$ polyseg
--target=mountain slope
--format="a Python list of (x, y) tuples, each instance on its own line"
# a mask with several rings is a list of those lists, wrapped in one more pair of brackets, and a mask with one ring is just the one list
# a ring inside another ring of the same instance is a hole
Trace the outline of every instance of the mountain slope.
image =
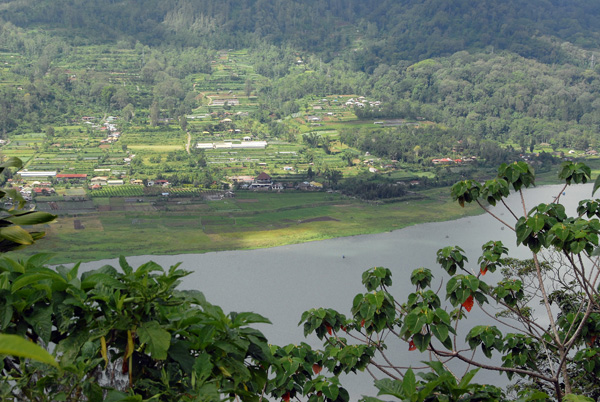
[[(62, 28), (65, 37), (79, 36), (90, 40), (110, 40), (132, 38), (150, 44), (202, 45), (217, 48), (247, 45), (250, 41), (263, 40), (277, 45), (288, 43), (303, 49), (323, 53), (358, 47), (364, 61), (357, 66), (363, 70), (382, 61), (417, 60), (472, 49), (505, 49), (546, 62), (561, 62), (561, 52), (539, 37), (549, 36), (572, 42), (583, 47), (595, 46), (600, 36), (597, 20), (600, 15), (600, 3), (592, 0), (533, 0), (526, 2), (511, 0), (499, 2), (491, 0), (399, 0), (187, 0), (168, 2), (155, 0), (6, 0), (0, 3), (0, 18), (21, 27)], [(345, 29), (348, 25), (357, 29)]]

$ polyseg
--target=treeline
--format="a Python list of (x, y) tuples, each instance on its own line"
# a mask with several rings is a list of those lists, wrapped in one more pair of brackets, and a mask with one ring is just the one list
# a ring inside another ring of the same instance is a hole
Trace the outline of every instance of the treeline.
[(401, 197), (406, 194), (406, 191), (402, 185), (397, 184), (395, 180), (387, 180), (384, 178), (372, 175), (370, 175), (365, 177), (363, 176), (348, 178), (343, 181), (339, 186), (340, 190), (346, 195), (358, 197), (367, 200), (375, 200)]
[(520, 153), (511, 146), (505, 147), (501, 146), (495, 141), (470, 136), (460, 131), (431, 125), (419, 127), (411, 126), (396, 127), (383, 129), (376, 128), (368, 129), (345, 129), (341, 131), (340, 141), (349, 146), (354, 147), (378, 157), (409, 163), (424, 163), (436, 158), (447, 157), (458, 158), (475, 156), (479, 164), (491, 166), (504, 162), (517, 160)]

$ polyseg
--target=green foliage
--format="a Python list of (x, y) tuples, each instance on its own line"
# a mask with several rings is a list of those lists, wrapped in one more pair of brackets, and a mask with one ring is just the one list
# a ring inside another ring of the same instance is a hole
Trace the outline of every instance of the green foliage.
[[(348, 347), (346, 338), (338, 337), (337, 331), (342, 328), (352, 340), (373, 348), (374, 356), (367, 361), (373, 369), (378, 369), (387, 377), (375, 383), (381, 395), (392, 396), (404, 401), (446, 400), (451, 401), (507, 400), (506, 392), (494, 386), (470, 384), (477, 369), (459, 376), (441, 361), (459, 360), (469, 365), (506, 374), (510, 380), (517, 376), (518, 401), (563, 400), (586, 400), (600, 396), (600, 391), (594, 380), (600, 371), (600, 359), (597, 352), (600, 327), (595, 280), (599, 269), (583, 260), (596, 261), (600, 225), (596, 217), (598, 200), (581, 201), (577, 217), (568, 217), (557, 196), (554, 203), (537, 205), (520, 217), (504, 203), (516, 221), (514, 232), (518, 244), (524, 244), (533, 254), (533, 260), (520, 261), (509, 258), (509, 250), (500, 241), (490, 241), (484, 244), (474, 273), (461, 247), (444, 247), (437, 252), (437, 261), (446, 274), (445, 296), (449, 303), (442, 303), (435, 289), (435, 279), (431, 270), (424, 268), (415, 269), (410, 277), (415, 289), (402, 303), (391, 294), (392, 280), (390, 270), (382, 267), (373, 268), (363, 274), (363, 283), (370, 293), (356, 295), (350, 320), (327, 308), (305, 313), (302, 318), (306, 333), (316, 332), (328, 350)], [(452, 187), (452, 197), (460, 203), (477, 202), (483, 207), (485, 200), (502, 201), (508, 194), (508, 186), (517, 191), (534, 184), (535, 176), (530, 166), (520, 162), (501, 166), (497, 178), (482, 185), (467, 180)], [(408, 350), (428, 353), (430, 360), (425, 362), (432, 371), (415, 374), (414, 368), (402, 363), (394, 363), (386, 351), (392, 343), (385, 340), (391, 334), (408, 343)], [(587, 182), (590, 168), (581, 164), (565, 163), (559, 173), (566, 185)], [(484, 311), (496, 323), (471, 325), (465, 319), (475, 307)], [(501, 271), (502, 277), (484, 281), (484, 274)], [(495, 355), (501, 356), (501, 366), (489, 361)], [(487, 310), (488, 304), (496, 310), (494, 315)], [(485, 358), (475, 357), (480, 350)], [(368, 396), (364, 401), (378, 401)], [(544, 322), (538, 319), (545, 312)], [(540, 303), (543, 309), (536, 311)]]
[[(115, 400), (126, 400), (126, 395), (159, 400), (193, 400), (201, 395), (208, 400), (221, 400), (235, 395), (243, 400), (252, 400), (264, 391), (268, 372), (272, 364), (272, 356), (265, 337), (250, 325), (270, 322), (256, 313), (232, 313), (227, 315), (218, 307), (207, 302), (200, 292), (178, 292), (175, 287), (188, 273), (173, 266), (166, 271), (152, 261), (134, 269), (121, 257), (120, 270), (108, 266), (78, 275), (79, 265), (72, 268), (59, 267), (56, 272), (43, 266), (47, 256), (40, 255), (21, 262), (5, 258), (0, 261), (0, 268), (3, 284), (0, 296), (2, 300), (2, 332), (21, 336), (41, 345), (55, 345), (54, 353), (60, 369), (33, 365), (21, 357), (32, 357), (24, 352), (5, 359), (2, 369), (3, 382), (13, 381), (14, 385), (4, 389), (7, 395), (34, 398), (45, 395), (63, 395), (64, 400), (76, 400), (80, 394), (92, 401), (112, 389)], [(32, 379), (42, 375), (44, 379), (31, 386)], [(111, 379), (108, 384), (99, 381), (104, 374)]]
[[(0, 208), (0, 252), (5, 252), (19, 248), (23, 246), (30, 245), (44, 236), (44, 232), (31, 232), (21, 227), (21, 225), (32, 226), (53, 222), (56, 216), (45, 212), (33, 211), (22, 211), (25, 205), (25, 201), (19, 193), (13, 189), (0, 190), (0, 201), (6, 204), (14, 204), (14, 206), (8, 209), (4, 207)], [(8, 167), (13, 167), (20, 168), (22, 164), (21, 160), (17, 158), (9, 158), (0, 165), (0, 174)]]

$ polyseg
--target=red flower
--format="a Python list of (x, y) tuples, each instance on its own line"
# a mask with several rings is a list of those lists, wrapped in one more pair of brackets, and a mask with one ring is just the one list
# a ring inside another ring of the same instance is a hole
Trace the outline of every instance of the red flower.
[(417, 348), (413, 340), (411, 338), (411, 341), (409, 343), (409, 351), (413, 351), (417, 349)]
[(290, 401), (290, 395), (289, 391), (287, 392), (283, 395), (283, 401), (288, 402)]
[(330, 325), (326, 325), (326, 328), (329, 335), (332, 335), (332, 327)]
[(322, 368), (319, 364), (316, 363), (312, 365), (312, 369), (315, 375), (317, 375), (321, 372)]
[(488, 271), (487, 266), (481, 269), (480, 270), (482, 276), (484, 276), (487, 272)]
[(465, 301), (462, 305), (467, 311), (468, 312), (470, 312), (474, 304), (474, 300), (472, 295), (470, 295)]
[(365, 322), (364, 318), (361, 322), (361, 327), (364, 327), (365, 323)]

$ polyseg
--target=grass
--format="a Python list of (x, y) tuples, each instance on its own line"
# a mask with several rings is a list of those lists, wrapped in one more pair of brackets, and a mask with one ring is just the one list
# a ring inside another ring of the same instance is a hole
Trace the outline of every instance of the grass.
[[(78, 260), (87, 261), (126, 255), (196, 253), (226, 250), (263, 248), (354, 235), (385, 232), (425, 222), (446, 220), (477, 213), (475, 208), (460, 208), (450, 200), (447, 188), (423, 191), (422, 198), (381, 205), (375, 205), (343, 197), (337, 194), (317, 193), (285, 193), (281, 194), (247, 193), (236, 198), (213, 202), (176, 204), (159, 214), (146, 208), (129, 212), (121, 199), (110, 198), (109, 205), (118, 211), (81, 214), (76, 217), (60, 217), (58, 222), (46, 227), (47, 238), (21, 252), (17, 256), (39, 252), (56, 252), (56, 263)], [(85, 229), (75, 229), (74, 219), (78, 219)]]

